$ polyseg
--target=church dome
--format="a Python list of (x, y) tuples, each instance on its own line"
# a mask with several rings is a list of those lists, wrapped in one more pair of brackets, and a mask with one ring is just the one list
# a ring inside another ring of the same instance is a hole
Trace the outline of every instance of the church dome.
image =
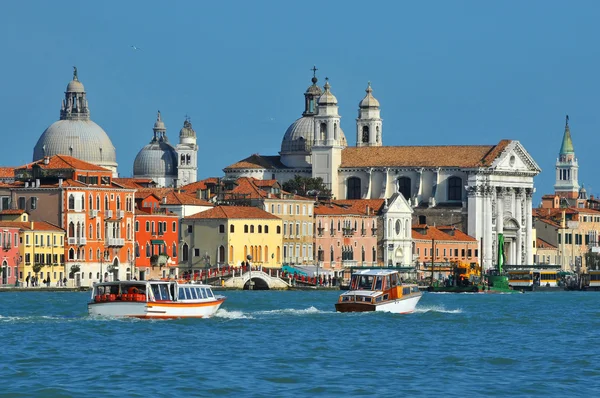
[(177, 176), (178, 172), (177, 168), (178, 162), (178, 156), (175, 148), (170, 144), (166, 135), (166, 128), (162, 120), (160, 111), (158, 111), (157, 118), (153, 128), (154, 136), (150, 143), (143, 147), (137, 155), (134, 161), (134, 166), (133, 171), (134, 177), (147, 177), (157, 179), (170, 176)]
[(34, 148), (33, 157), (33, 161), (41, 159), (46, 156), (52, 156), (60, 154), (72, 156), (81, 160), (101, 166), (113, 169), (117, 167), (115, 149), (110, 139), (107, 134), (101, 127), (91, 120), (59, 120), (48, 127), (41, 136)]
[(314, 125), (315, 121), (313, 116), (304, 116), (293, 122), (287, 129), (281, 144), (281, 153), (300, 152), (310, 152), (311, 149), (314, 142)]
[(133, 170), (134, 177), (154, 177), (177, 176), (177, 153), (174, 147), (170, 145), (167, 141), (160, 139), (153, 139), (150, 143), (142, 148), (135, 158)]
[(179, 134), (180, 138), (186, 138), (191, 137), (195, 138), (196, 134), (192, 127), (192, 125), (190, 121), (186, 119), (184, 122), (184, 125)]
[(324, 92), (320, 97), (318, 101), (319, 106), (320, 105), (337, 105), (337, 98), (331, 93), (330, 89), (330, 85), (328, 81), (327, 80), (324, 86)]
[(371, 84), (369, 81), (367, 89), (365, 90), (367, 94), (365, 96), (361, 101), (359, 104), (360, 109), (361, 108), (369, 108), (380, 107), (380, 104), (378, 100), (372, 95), (372, 91)]
[(107, 168), (116, 173), (117, 169), (116, 154), (115, 148), (107, 134), (101, 127), (91, 120), (86, 95), (83, 84), (78, 80), (77, 69), (74, 67), (73, 79), (68, 85), (61, 107), (60, 120), (53, 123), (43, 132), (34, 148), (33, 155), (33, 162), (47, 156), (52, 156), (61, 154), (72, 156), (81, 160)]

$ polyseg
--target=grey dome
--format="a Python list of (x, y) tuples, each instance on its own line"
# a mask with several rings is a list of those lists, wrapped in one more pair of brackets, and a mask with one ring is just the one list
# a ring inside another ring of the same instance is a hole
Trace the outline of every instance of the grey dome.
[(60, 154), (72, 156), (81, 160), (99, 165), (103, 167), (117, 168), (115, 148), (107, 134), (101, 127), (91, 120), (59, 120), (48, 127), (40, 137), (34, 148), (33, 155), (33, 161), (41, 159), (45, 156), (52, 156)]
[(367, 89), (365, 90), (366, 94), (359, 104), (360, 109), (361, 108), (379, 108), (380, 104), (378, 100), (372, 95), (372, 89), (371, 84), (369, 81)]
[(289, 126), (282, 141), (280, 153), (303, 152), (310, 152), (311, 149), (314, 142), (314, 129), (315, 121), (313, 116), (306, 116), (298, 119)]
[(153, 139), (150, 143), (142, 148), (135, 158), (133, 170), (134, 177), (154, 177), (177, 176), (178, 172), (177, 170), (178, 158), (176, 150), (167, 141), (160, 139)]
[(196, 138), (196, 134), (192, 127), (192, 125), (190, 121), (186, 119), (184, 122), (184, 125), (179, 134), (180, 138), (189, 137)]
[(66, 92), (80, 93), (84, 93), (85, 91), (83, 84), (79, 81), (74, 79), (69, 83), (67, 87)]

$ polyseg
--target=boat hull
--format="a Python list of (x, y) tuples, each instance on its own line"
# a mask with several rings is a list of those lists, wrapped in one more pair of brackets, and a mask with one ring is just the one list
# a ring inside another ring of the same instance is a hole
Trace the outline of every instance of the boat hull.
[(415, 308), (421, 297), (421, 294), (409, 297), (375, 304), (371, 303), (353, 302), (339, 302), (335, 304), (336, 312), (368, 312), (372, 311), (396, 313), (401, 314), (406, 314), (414, 312)]
[(226, 300), (223, 298), (212, 301), (192, 303), (164, 302), (101, 302), (88, 304), (88, 311), (90, 315), (95, 316), (120, 317), (130, 317), (146, 319), (200, 318), (206, 318), (214, 315), (221, 305)]

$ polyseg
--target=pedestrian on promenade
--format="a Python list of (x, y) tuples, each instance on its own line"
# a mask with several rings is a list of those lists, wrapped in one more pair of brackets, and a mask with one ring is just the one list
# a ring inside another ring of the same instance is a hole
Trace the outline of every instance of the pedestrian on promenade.
[(66, 288), (67, 284), (67, 279), (68, 278), (64, 277), (63, 282), (63, 286), (65, 286)]
[(28, 275), (26, 278), (26, 286), (29, 287), (30, 276)]

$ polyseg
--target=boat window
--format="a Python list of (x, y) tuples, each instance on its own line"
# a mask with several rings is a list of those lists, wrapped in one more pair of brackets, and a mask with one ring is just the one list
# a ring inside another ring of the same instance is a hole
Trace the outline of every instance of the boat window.
[(403, 295), (409, 295), (411, 290), (410, 291), (410, 287), (404, 287), (403, 290)]
[(155, 300), (161, 300), (160, 289), (159, 291), (159, 286), (155, 284), (154, 284), (150, 286)]
[(197, 289), (196, 288), (192, 288), (190, 289), (191, 291), (191, 295), (193, 299), (198, 299)]
[(181, 287), (179, 287), (178, 296), (179, 300), (184, 299), (186, 298), (185, 293), (185, 289)]
[(390, 274), (391, 282), (390, 286), (393, 287), (397, 286), (398, 282), (397, 278), (397, 274), (392, 274), (391, 276)]
[[(383, 300), (387, 300), (386, 301), (389, 299), (389, 295), (388, 294), (384, 294), (386, 295), (383, 295)], [(382, 298), (380, 297), (377, 298), (380, 299)], [(381, 300), (377, 300), (379, 301)]]
[(214, 297), (214, 296), (211, 289), (207, 288), (209, 289), (206, 289), (207, 293), (207, 296), (210, 298)]
[(191, 292), (190, 294), (190, 289), (188, 288), (185, 289), (186, 298), (188, 299), (192, 299)]
[(352, 298), (348, 296), (344, 296), (343, 298), (342, 296), (342, 301), (347, 302), (345, 301), (350, 301), (351, 299)]
[(391, 275), (388, 275), (384, 277), (384, 283), (385, 281), (383, 288), (385, 289), (389, 289), (391, 286)]
[(372, 289), (373, 281), (374, 277), (371, 275), (361, 275), (359, 281), (358, 285), (358, 289), (363, 289), (370, 290)]
[(381, 302), (382, 301), (382, 297), (381, 296), (376, 298), (376, 302)]
[(169, 287), (165, 284), (161, 284), (160, 286), (159, 284), (161, 295), (161, 300), (170, 300), (170, 296), (168, 288)]
[(412, 288), (412, 292), (415, 293), (419, 292), (419, 290), (418, 286), (413, 286)]
[(376, 290), (382, 290), (382, 277), (380, 276), (376, 278), (375, 289)]
[(209, 289), (203, 288), (202, 291), (203, 294), (203, 298), (208, 298), (208, 293), (207, 293)]

